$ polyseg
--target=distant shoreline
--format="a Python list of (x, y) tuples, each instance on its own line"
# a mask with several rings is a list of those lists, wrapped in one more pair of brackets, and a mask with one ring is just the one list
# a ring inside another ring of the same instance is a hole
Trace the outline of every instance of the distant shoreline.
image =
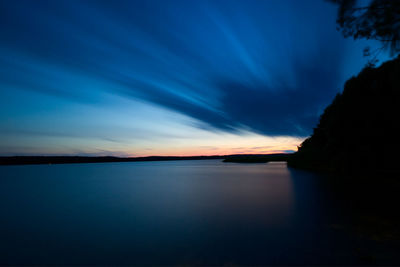
[(6, 156), (0, 157), (0, 165), (32, 165), (55, 164), (91, 163), (101, 163), (124, 162), (162, 161), (191, 160), (221, 159), (225, 162), (248, 163), (265, 163), (271, 161), (286, 161), (290, 154), (248, 154), (244, 155), (240, 154), (241, 155), (224, 155), (202, 156), (159, 156), (137, 157), (114, 157), (110, 156), (98, 157), (72, 156)]

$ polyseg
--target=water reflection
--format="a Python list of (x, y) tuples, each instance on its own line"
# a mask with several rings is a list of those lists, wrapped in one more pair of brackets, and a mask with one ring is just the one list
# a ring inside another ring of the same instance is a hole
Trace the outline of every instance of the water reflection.
[(4, 252), (0, 256), (0, 263), (5, 264), (204, 264), (208, 265), (223, 264), (295, 264), (332, 263), (331, 248), (332, 236), (322, 223), (326, 206), (313, 176), (305, 172), (289, 171), (285, 163), (253, 164), (228, 164), (215, 160), (199, 161), (153, 162), (53, 165), (49, 166), (4, 166), (0, 168), (0, 211), (3, 218), (0, 222), (0, 250)]
[[(141, 183), (141, 189), (145, 194), (144, 198), (146, 208), (154, 215), (166, 220), (194, 220), (198, 222), (214, 224), (231, 224), (235, 222), (250, 222), (262, 224), (278, 225), (287, 220), (290, 216), (293, 204), (291, 178), (286, 168), (282, 168), (282, 163), (275, 163), (270, 166), (261, 163), (256, 166), (232, 165), (225, 166), (217, 162), (218, 164), (205, 166), (172, 166), (173, 170), (155, 176)], [(135, 200), (134, 194), (139, 194), (134, 188), (129, 194), (127, 201)], [(155, 196), (150, 201), (146, 198), (150, 195)]]

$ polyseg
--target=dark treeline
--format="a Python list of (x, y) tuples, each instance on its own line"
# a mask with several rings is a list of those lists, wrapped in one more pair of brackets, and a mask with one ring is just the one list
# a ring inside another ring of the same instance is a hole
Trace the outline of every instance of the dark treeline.
[(386, 171), (400, 171), (399, 156), (400, 147), (399, 142), (400, 86), (400, 57), (387, 62), (377, 68), (367, 67), (356, 77), (352, 78), (346, 82), (343, 92), (337, 95), (332, 104), (328, 106), (322, 115), (319, 124), (314, 130), (312, 135), (301, 144), (297, 152), (288, 161), (289, 166), (322, 171), (330, 171), (344, 173)]
[(224, 162), (232, 162), (251, 163), (255, 162), (264, 163), (271, 161), (286, 161), (289, 154), (260, 154), (256, 155), (225, 155), (203, 156), (160, 156), (138, 157), (113, 157), (109, 156), (99, 157), (71, 156), (22, 156), (0, 157), (0, 165), (14, 165), (37, 164), (56, 164), (79, 163), (96, 163), (119, 162), (127, 162), (150, 161), (162, 161), (185, 160), (194, 160), (217, 159), (224, 159)]
[(138, 157), (129, 157), (125, 158), (121, 157), (113, 157), (109, 156), (101, 157), (70, 156), (20, 156), (4, 157), (0, 157), (0, 165), (13, 165), (36, 164), (56, 164), (79, 163), (95, 163), (118, 162), (126, 162), (149, 161), (159, 161), (182, 160), (191, 160), (214, 159), (222, 159), (226, 156), (215, 155), (217, 156), (160, 156)]

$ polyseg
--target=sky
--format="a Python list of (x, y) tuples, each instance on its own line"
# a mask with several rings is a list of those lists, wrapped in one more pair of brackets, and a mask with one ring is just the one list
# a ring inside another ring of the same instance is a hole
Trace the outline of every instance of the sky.
[(374, 47), (375, 43), (344, 39), (336, 27), (337, 6), (322, 0), (198, 0), (123, 1), (95, 0), (0, 0), (0, 155), (86, 155), (90, 156), (211, 155), (292, 152), (311, 133), (324, 109), (342, 89), (345, 81), (359, 72), (366, 63), (361, 50), (367, 45)]

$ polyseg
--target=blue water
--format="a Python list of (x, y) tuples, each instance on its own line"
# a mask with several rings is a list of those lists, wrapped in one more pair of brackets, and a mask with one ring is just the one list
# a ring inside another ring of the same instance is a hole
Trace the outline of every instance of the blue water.
[(330, 226), (331, 218), (343, 217), (341, 208), (330, 200), (317, 175), (287, 168), (286, 163), (250, 164), (223, 163), (219, 160), (202, 160), (197, 161), (140, 162), (122, 163), (7, 166), (0, 166), (0, 264), (166, 264), (170, 265), (185, 264), (219, 265), (224, 264), (318, 264), (353, 263), (353, 257), (347, 248), (348, 242)]

